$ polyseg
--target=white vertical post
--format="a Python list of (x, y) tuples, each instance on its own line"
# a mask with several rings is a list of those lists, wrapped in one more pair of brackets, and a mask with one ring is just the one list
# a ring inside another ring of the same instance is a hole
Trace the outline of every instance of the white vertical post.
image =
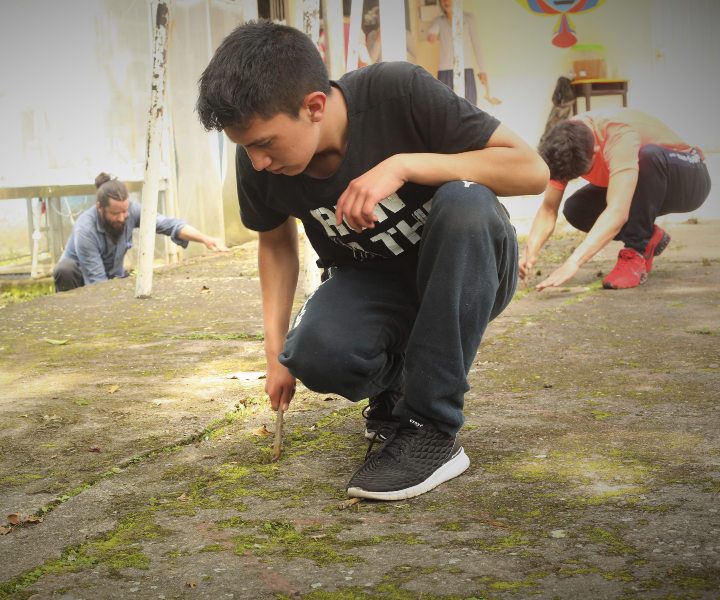
[(452, 25), (453, 47), (453, 89), (458, 96), (465, 98), (465, 84), (464, 73), (465, 69), (464, 62), (464, 53), (463, 30), (464, 23), (463, 14), (463, 0), (452, 0)]
[(347, 59), (346, 72), (355, 71), (358, 67), (359, 58), (358, 54), (361, 31), (362, 12), (363, 6), (363, 0), (352, 0), (349, 30), (348, 50)]
[[(310, 295), (320, 284), (321, 271), (316, 264), (318, 256), (309, 241), (306, 232), (304, 238), (304, 262), (303, 260), (304, 273), (303, 290), (306, 295)], [(313, 43), (317, 46), (319, 39), (319, 21), (320, 19), (319, 0), (303, 0), (303, 30), (311, 39)], [(326, 49), (327, 47), (327, 33), (326, 35)]]
[(152, 289), (153, 264), (156, 229), (159, 177), (160, 149), (165, 99), (166, 65), (168, 40), (169, 10), (167, 3), (161, 0), (158, 3), (154, 29), (153, 68), (146, 152), (144, 183), (142, 193), (142, 205), (138, 259), (138, 267), (135, 297), (146, 298), (150, 297)]
[(323, 19), (325, 35), (325, 57), (329, 73), (331, 79), (337, 80), (345, 74), (344, 32), (342, 0), (324, 0), (323, 5)]
[(382, 53), (383, 61), (407, 61), (405, 23), (405, 15), (404, 2), (401, 0), (380, 0), (379, 4), (380, 12), (380, 23), (382, 34)]

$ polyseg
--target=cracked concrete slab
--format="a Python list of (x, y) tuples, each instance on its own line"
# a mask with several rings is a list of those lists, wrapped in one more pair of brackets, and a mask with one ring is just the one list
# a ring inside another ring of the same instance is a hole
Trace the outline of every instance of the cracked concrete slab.
[[(510, 307), (489, 327), (472, 368), (461, 437), (472, 464), (465, 474), (421, 497), (391, 503), (363, 502), (341, 511), (344, 485), (365, 456), (360, 405), (300, 388), (287, 419), (283, 456), (278, 463), (269, 463), (271, 438), (252, 434), (261, 424), (274, 431), (274, 418), (265, 401), (262, 380), (244, 382), (225, 378), (230, 372), (263, 370), (262, 326), (254, 244), (238, 247), (232, 255), (201, 258), (157, 270), (152, 300), (134, 300), (132, 280), (117, 280), (68, 293), (9, 304), (1, 311), (0, 349), (0, 503), (7, 513), (43, 515), (44, 520), (0, 537), (0, 598), (88, 600), (98, 598), (219, 598), (331, 600), (544, 598), (709, 599), (720, 595), (720, 222), (700, 220), (698, 225), (668, 224), (674, 242), (656, 262), (648, 282), (635, 290), (605, 291), (597, 283), (612, 267), (618, 248), (614, 243), (565, 287), (538, 292), (520, 289)], [(536, 267), (548, 275), (582, 238), (561, 228)], [(61, 347), (42, 342), (45, 337), (70, 340)]]

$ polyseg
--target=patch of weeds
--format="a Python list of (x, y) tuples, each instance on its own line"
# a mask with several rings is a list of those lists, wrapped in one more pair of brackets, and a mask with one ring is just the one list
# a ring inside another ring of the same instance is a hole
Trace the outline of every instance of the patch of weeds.
[(683, 308), (686, 307), (688, 305), (677, 302), (672, 303), (667, 305), (669, 307)]
[(163, 556), (166, 556), (170, 558), (178, 558), (184, 556), (188, 556), (191, 554), (188, 552), (183, 552), (177, 549), (173, 549), (175, 550), (170, 550), (164, 553)]
[(190, 334), (169, 336), (173, 339), (183, 339), (196, 340), (201, 339), (224, 340), (260, 341), (264, 341), (264, 334), (255, 334), (255, 335), (243, 333), (237, 334), (214, 334), (191, 332)]
[(31, 474), (21, 474), (19, 475), (11, 475), (0, 477), (0, 485), (21, 485), (27, 481), (32, 480), (40, 479), (43, 477), (41, 475)]
[(551, 573), (545, 571), (530, 572), (529, 577), (521, 581), (505, 581), (499, 580), (491, 576), (482, 577), (475, 580), (479, 583), (484, 583), (490, 591), (501, 592), (507, 592), (514, 593), (521, 589), (537, 586), (539, 582)]
[(634, 577), (626, 571), (621, 571), (604, 573), (603, 577), (608, 580), (618, 580), (631, 582), (629, 581), (635, 581), (635, 577)]
[(607, 553), (614, 555), (622, 555), (633, 554), (639, 552), (634, 547), (624, 541), (617, 530), (613, 531), (608, 530), (597, 527), (588, 527), (584, 529), (585, 534), (592, 543), (607, 545)]
[(226, 550), (226, 548), (220, 544), (215, 543), (217, 544), (210, 544), (205, 546), (198, 551), (200, 552), (221, 552)]
[(307, 558), (319, 566), (339, 563), (350, 565), (364, 561), (361, 557), (351, 554), (342, 554), (341, 551), (393, 542), (408, 544), (421, 544), (426, 543), (417, 538), (417, 534), (395, 534), (351, 540), (338, 540), (336, 535), (348, 527), (341, 525), (327, 526), (313, 525), (298, 532), (291, 521), (267, 521), (248, 523), (259, 532), (239, 535), (233, 538), (236, 554), (252, 553), (256, 556), (278, 555), (290, 560), (294, 558)]
[(692, 589), (709, 591), (720, 587), (718, 583), (719, 579), (717, 572), (707, 572), (703, 573), (695, 571), (685, 567), (680, 567), (667, 576), (676, 580), (673, 582), (678, 586)]
[(145, 569), (149, 568), (150, 560), (141, 550), (141, 542), (160, 539), (173, 532), (154, 523), (152, 511), (142, 514), (129, 514), (119, 521), (114, 530), (98, 541), (90, 542), (77, 547), (68, 547), (63, 550), (59, 559), (51, 558), (42, 565), (29, 570), (0, 585), (0, 599), (11, 597), (17, 598), (19, 592), (46, 576), (51, 574), (58, 575), (100, 565), (105, 565), (114, 570), (130, 567)]
[(469, 529), (468, 523), (464, 522), (448, 522), (440, 525), (440, 530), (451, 531), (465, 531)]
[(529, 541), (522, 539), (522, 534), (518, 532), (505, 536), (498, 536), (489, 540), (479, 538), (468, 540), (457, 540), (455, 543), (462, 546), (473, 546), (475, 549), (488, 552), (498, 552), (510, 549), (517, 549), (530, 544)]

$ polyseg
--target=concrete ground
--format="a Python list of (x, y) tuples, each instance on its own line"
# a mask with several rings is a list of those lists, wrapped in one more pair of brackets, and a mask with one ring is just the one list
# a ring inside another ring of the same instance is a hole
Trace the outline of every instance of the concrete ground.
[[(259, 288), (253, 243), (236, 249), (231, 255), (195, 259), (156, 270), (152, 300), (134, 300), (134, 279), (116, 280), (63, 294), (7, 303), (0, 311), (0, 504), (5, 514), (34, 515), (44, 521), (14, 527), (0, 538), (0, 598), (70, 600), (203, 598), (337, 600), (458, 600), (536, 597), (542, 599), (707, 599), (720, 597), (720, 221), (700, 220), (699, 224), (669, 224), (673, 243), (657, 261), (645, 286), (625, 291), (599, 290), (599, 279), (613, 267), (617, 243), (586, 265), (568, 287), (539, 293), (520, 289), (513, 303), (489, 328), (472, 369), (461, 438), (472, 463), (467, 473), (421, 497), (399, 502), (365, 502), (340, 510), (347, 479), (362, 463), (366, 447), (359, 405), (300, 388), (288, 415), (282, 460), (269, 463), (270, 437), (252, 433), (263, 425), (274, 431), (274, 418), (264, 399), (263, 382), (226, 379), (231, 372), (264, 370)], [(582, 238), (562, 229), (543, 252), (537, 268), (548, 275)]]

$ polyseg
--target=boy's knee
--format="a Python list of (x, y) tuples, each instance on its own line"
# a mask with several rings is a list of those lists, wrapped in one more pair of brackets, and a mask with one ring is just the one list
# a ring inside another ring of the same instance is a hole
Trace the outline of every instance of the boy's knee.
[(441, 186), (435, 194), (433, 202), (433, 210), (437, 213), (443, 213), (452, 225), (454, 230), (468, 229), (476, 231), (478, 227), (483, 227), (496, 225), (503, 226), (503, 215), (509, 220), (509, 216), (495, 194), (490, 189), (483, 185), (464, 181), (452, 181)]
[(318, 393), (334, 393), (349, 397), (347, 391), (366, 379), (361, 374), (362, 369), (357, 360), (353, 360), (353, 354), (346, 348), (339, 348), (332, 335), (328, 336), (315, 328), (303, 331), (302, 335), (290, 333), (278, 360), (299, 380), (309, 389)]

